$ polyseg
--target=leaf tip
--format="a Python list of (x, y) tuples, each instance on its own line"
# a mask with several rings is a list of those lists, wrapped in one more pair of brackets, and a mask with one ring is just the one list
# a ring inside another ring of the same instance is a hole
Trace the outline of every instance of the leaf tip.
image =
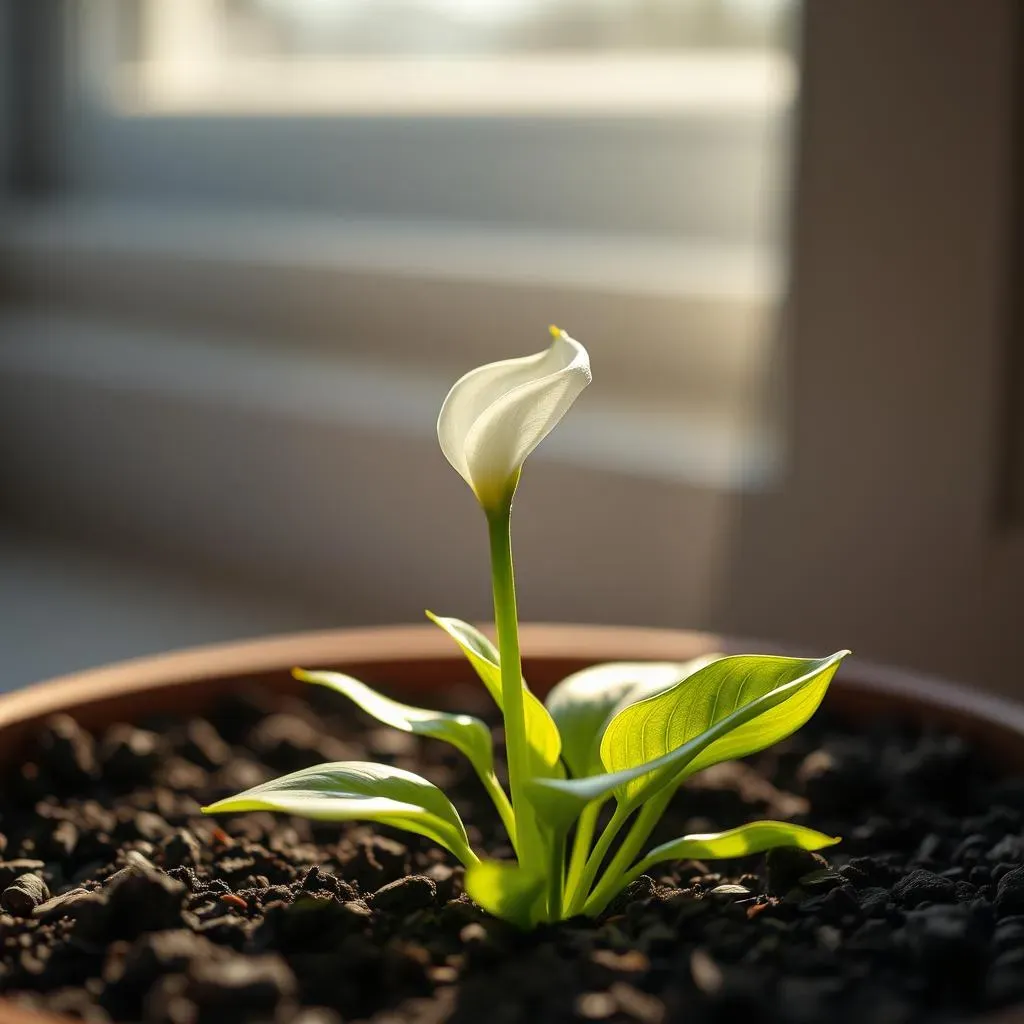
[(332, 679), (333, 674), (322, 670), (307, 670), (300, 667), (296, 667), (291, 670), (292, 677), (299, 681), (314, 685), (318, 685), (330, 688), (335, 688)]
[(200, 807), (200, 812), (206, 815), (228, 813), (236, 813), (240, 809), (237, 805), (238, 797), (245, 794), (239, 794), (234, 796), (228, 797), (215, 801), (211, 804)]

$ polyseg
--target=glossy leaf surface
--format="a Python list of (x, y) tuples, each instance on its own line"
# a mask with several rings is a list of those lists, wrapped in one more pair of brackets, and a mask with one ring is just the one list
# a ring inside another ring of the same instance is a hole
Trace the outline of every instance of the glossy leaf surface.
[(618, 662), (595, 665), (572, 674), (558, 683), (547, 696), (545, 703), (561, 735), (563, 758), (574, 778), (595, 774), (604, 771), (600, 755), (600, 744), (606, 724), (618, 709), (668, 688), (717, 656), (709, 656), (682, 663), (656, 662)]
[[(742, 721), (736, 720), (734, 726), (697, 752), (684, 767), (686, 777), (719, 762), (742, 757), (768, 747), (799, 729), (817, 709), (845, 651), (828, 659), (816, 660), (754, 655), (729, 656), (710, 663), (671, 688), (622, 709), (607, 726), (601, 744), (601, 759), (607, 771), (614, 772), (650, 762), (681, 748), (731, 716), (767, 696), (791, 688), (780, 701)], [(627, 800), (643, 792), (650, 783), (638, 779), (624, 786), (619, 798)]]
[(772, 821), (758, 821), (718, 833), (694, 834), (681, 837), (655, 847), (638, 862), (631, 874), (639, 875), (658, 863), (687, 859), (707, 860), (737, 857), (761, 852), (777, 847), (797, 847), (811, 852), (839, 843), (839, 839), (796, 824)]
[[(554, 829), (566, 829), (588, 802), (605, 799), (617, 790), (621, 799), (632, 807), (665, 786), (674, 784), (685, 774), (692, 774), (691, 766), (704, 751), (739, 727), (775, 709), (823, 679), (830, 680), (847, 651), (841, 651), (829, 658), (805, 663), (806, 673), (779, 685), (722, 717), (715, 714), (715, 722), (702, 733), (651, 760), (600, 775), (577, 779), (535, 779), (527, 787), (539, 815)], [(701, 673), (722, 663), (715, 662), (680, 685), (686, 686)], [(623, 715), (646, 702), (621, 711), (612, 724)], [(671, 691), (648, 700), (660, 700)]]
[(490, 730), (483, 721), (470, 715), (444, 712), (406, 705), (383, 695), (353, 677), (337, 672), (294, 669), (293, 674), (297, 679), (323, 686), (341, 693), (379, 721), (400, 730), (437, 739), (448, 743), (464, 753), (481, 776), (493, 771), (493, 748)]
[(368, 820), (390, 825), (425, 836), (445, 847), (465, 864), (475, 863), (477, 859), (470, 849), (464, 827), (456, 810), (442, 791), (422, 777), (395, 767), (367, 762), (352, 761), (321, 764), (267, 782), (203, 808), (204, 814), (231, 813), (259, 810), (277, 811), (325, 821)]
[[(428, 617), (458, 643), (500, 709), (503, 705), (499, 653), (489, 639), (473, 626), (455, 618), (437, 616), (427, 611)], [(546, 776), (560, 776), (562, 772), (560, 762), (561, 742), (557, 726), (545, 707), (526, 685), (524, 680), (526, 729), (534, 774)]]

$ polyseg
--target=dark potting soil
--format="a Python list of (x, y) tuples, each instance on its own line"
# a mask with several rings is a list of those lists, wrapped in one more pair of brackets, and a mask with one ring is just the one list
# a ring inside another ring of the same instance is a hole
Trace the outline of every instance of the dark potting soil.
[[(475, 777), (453, 749), (377, 726), (337, 696), (310, 686), (306, 700), (278, 699), (261, 692), (228, 701), (209, 717), (115, 725), (94, 739), (67, 717), (54, 718), (39, 736), (33, 756), (6, 780), (0, 800), (0, 991), (23, 1004), (84, 1019), (182, 1024), (257, 1021), (495, 1024), (594, 1021), (646, 1024), (732, 1022), (896, 1024), (967, 1019), (1024, 999), (1024, 778), (1007, 779), (957, 737), (888, 723), (855, 730), (821, 713), (798, 735), (747, 762), (713, 768), (681, 791), (653, 842), (686, 832), (716, 830), (761, 817), (791, 818), (845, 838), (823, 856), (786, 850), (732, 862), (669, 864), (634, 883), (599, 920), (576, 919), (524, 934), (487, 916), (462, 893), (462, 869), (426, 840), (363, 824), (317, 823), (260, 813), (210, 820), (198, 806), (282, 773), (326, 760), (379, 759), (426, 775), (452, 795), (478, 851), (507, 858), (511, 852)], [(477, 699), (475, 691), (452, 702), (465, 708)]]

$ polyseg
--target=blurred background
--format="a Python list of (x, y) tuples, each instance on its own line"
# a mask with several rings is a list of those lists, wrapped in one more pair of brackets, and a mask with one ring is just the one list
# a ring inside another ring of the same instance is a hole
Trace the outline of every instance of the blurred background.
[(944, 4), (926, 0), (331, 0), (0, 0), (0, 686), (9, 687), (115, 659), (211, 641), (307, 628), (422, 620), (423, 608), (474, 620), (490, 617), (485, 528), (473, 497), (438, 452), (433, 422), (448, 386), (475, 364), (542, 349), (555, 322), (589, 347), (596, 381), (527, 466), (514, 523), (522, 618), (703, 628), (821, 651), (840, 648), (1024, 695), (1019, 659), (1024, 634), (1024, 119), (1024, 8), (1010, 0)]

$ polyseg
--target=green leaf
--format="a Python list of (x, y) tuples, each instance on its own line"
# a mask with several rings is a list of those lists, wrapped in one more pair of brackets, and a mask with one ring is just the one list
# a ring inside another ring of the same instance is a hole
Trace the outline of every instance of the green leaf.
[(337, 672), (294, 669), (292, 674), (297, 679), (324, 686), (343, 694), (379, 721), (400, 730), (441, 740), (457, 748), (469, 759), (478, 774), (484, 776), (493, 772), (493, 750), (490, 730), (481, 720), (467, 714), (449, 713), (406, 705), (382, 695), (355, 678)]
[(710, 655), (682, 663), (654, 662), (618, 662), (595, 665), (572, 674), (557, 684), (547, 696), (545, 703), (560, 733), (562, 742), (562, 757), (573, 776), (578, 777), (600, 773), (604, 770), (600, 757), (600, 742), (606, 724), (618, 709), (670, 687), (720, 655)]
[(204, 814), (233, 813), (258, 810), (277, 811), (325, 821), (367, 820), (389, 825), (422, 835), (445, 847), (465, 864), (477, 863), (477, 858), (470, 848), (464, 826), (455, 808), (441, 790), (422, 777), (395, 767), (367, 762), (352, 761), (321, 764), (267, 782), (203, 808)]
[[(527, 784), (527, 792), (539, 816), (554, 829), (565, 828), (575, 819), (586, 804), (596, 800), (603, 800), (617, 790), (624, 792), (629, 785), (628, 806), (634, 806), (664, 787), (678, 782), (682, 773), (691, 774), (690, 765), (706, 750), (733, 730), (764, 715), (770, 714), (816, 683), (828, 684), (842, 659), (850, 652), (841, 651), (824, 660), (804, 662), (805, 674), (785, 682), (722, 717), (718, 717), (705, 731), (654, 759), (605, 774), (576, 779), (534, 779)], [(624, 714), (651, 701), (658, 701), (692, 683), (699, 675), (733, 659), (721, 659), (671, 690), (625, 709), (613, 721), (612, 725)], [(778, 738), (798, 727), (810, 716), (809, 712)], [(801, 702), (796, 710), (806, 711), (806, 706)]]
[(543, 919), (546, 883), (542, 876), (528, 873), (514, 863), (494, 861), (481, 861), (467, 868), (465, 879), (466, 890), (472, 899), (492, 915), (527, 930)]
[[(494, 699), (499, 709), (503, 709), (499, 653), (490, 640), (471, 625), (455, 618), (437, 616), (428, 611), (427, 616), (457, 642)], [(527, 686), (524, 679), (526, 732), (531, 751), (532, 770), (534, 774), (544, 776), (560, 776), (562, 772), (560, 760), (561, 742), (557, 726), (545, 707)]]
[[(802, 726), (817, 709), (844, 653), (822, 660), (745, 655), (722, 658), (702, 668), (673, 687), (622, 709), (607, 726), (601, 745), (601, 757), (606, 770), (613, 772), (649, 762), (686, 745), (720, 722), (759, 699), (799, 681), (779, 704), (739, 722), (696, 754), (685, 766), (686, 777), (719, 762), (742, 757), (774, 744)], [(650, 785), (639, 779), (625, 786), (619, 797), (626, 801)]]
[(634, 877), (640, 875), (656, 864), (667, 861), (689, 859), (707, 860), (737, 857), (762, 852), (771, 848), (788, 846), (810, 851), (818, 850), (839, 843), (839, 839), (796, 824), (771, 821), (758, 821), (722, 832), (688, 835), (662, 844), (648, 852), (629, 873)]

